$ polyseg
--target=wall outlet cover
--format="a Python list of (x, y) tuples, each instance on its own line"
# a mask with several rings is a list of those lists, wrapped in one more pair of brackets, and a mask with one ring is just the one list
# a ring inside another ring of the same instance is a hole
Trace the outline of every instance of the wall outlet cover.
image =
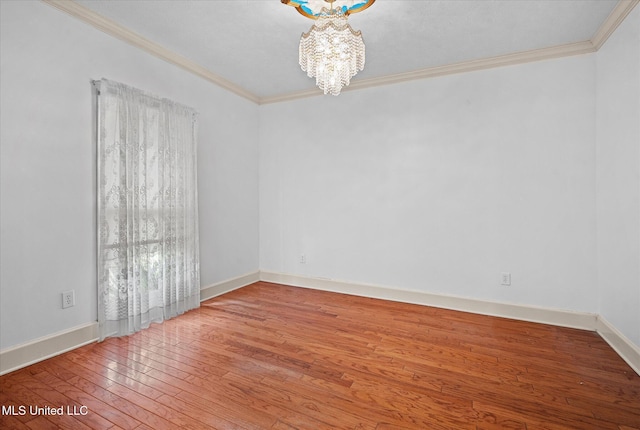
[(63, 309), (74, 306), (75, 304), (75, 294), (73, 290), (69, 291), (67, 291), (62, 293), (62, 307)]

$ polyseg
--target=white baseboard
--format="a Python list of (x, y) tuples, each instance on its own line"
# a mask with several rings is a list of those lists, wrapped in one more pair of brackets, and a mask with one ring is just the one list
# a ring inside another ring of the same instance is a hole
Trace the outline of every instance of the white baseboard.
[(256, 271), (234, 278), (227, 280), (201, 288), (200, 294), (201, 302), (223, 294), (259, 281), (260, 280), (259, 276), (260, 272)]
[(555, 309), (491, 302), (468, 298), (397, 289), (374, 285), (359, 284), (322, 278), (316, 278), (265, 271), (260, 271), (260, 280), (270, 282), (347, 294), (437, 307), (479, 314), (509, 318), (558, 326), (596, 331), (636, 373), (640, 376), (640, 349), (600, 315)]
[(597, 331), (602, 338), (614, 349), (623, 360), (628, 363), (639, 376), (640, 374), (640, 348), (637, 346), (603, 317), (598, 315), (597, 322)]
[[(46, 336), (0, 351), (0, 375), (8, 373), (88, 344), (98, 340), (98, 322), (93, 322)], [(200, 296), (202, 301), (253, 283), (259, 281), (259, 271), (251, 273), (201, 288)]]
[[(610, 346), (640, 375), (640, 349), (601, 316), (594, 314), (485, 301), (461, 297), (443, 295), (364, 284), (264, 271), (247, 274), (201, 288), (201, 301), (209, 299), (259, 281), (272, 282), (301, 287), (354, 295), (437, 307), (468, 312), (593, 331), (597, 331)], [(5, 374), (96, 341), (98, 340), (98, 322), (92, 322), (50, 335), (0, 351), (0, 375)]]
[(98, 340), (98, 322), (92, 322), (63, 331), (39, 338), (29, 342), (0, 351), (0, 375), (8, 373), (74, 349)]
[(593, 331), (596, 331), (597, 314), (577, 312), (563, 310), (501, 303), (461, 297), (398, 289), (374, 285), (360, 284), (342, 281), (285, 274), (274, 272), (260, 271), (260, 280), (302, 287), (401, 302), (431, 306), (479, 314), (509, 318), (520, 320)]

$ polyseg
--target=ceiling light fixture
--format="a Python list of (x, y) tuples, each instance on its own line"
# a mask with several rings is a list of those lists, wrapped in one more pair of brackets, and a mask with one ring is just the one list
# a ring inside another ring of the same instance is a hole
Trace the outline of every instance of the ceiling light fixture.
[(364, 69), (365, 59), (365, 47), (361, 32), (353, 30), (347, 21), (347, 15), (367, 9), (376, 0), (281, 0), (282, 3), (296, 7), (299, 13), (316, 21), (307, 34), (303, 32), (299, 47), (299, 64), (309, 77), (315, 77), (317, 86), (326, 94), (339, 95), (342, 87), (349, 85), (351, 78)]

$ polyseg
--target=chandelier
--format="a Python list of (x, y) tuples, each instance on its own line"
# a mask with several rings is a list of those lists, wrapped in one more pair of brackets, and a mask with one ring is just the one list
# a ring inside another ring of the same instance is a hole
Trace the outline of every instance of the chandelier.
[[(353, 30), (347, 21), (347, 15), (366, 9), (376, 0), (280, 0), (284, 3), (294, 6), (302, 14), (317, 21), (307, 33), (303, 33), (299, 44), (299, 64), (309, 77), (315, 77), (317, 86), (326, 94), (339, 95), (342, 88), (349, 85), (351, 78), (364, 69), (365, 59), (365, 47), (361, 32)], [(329, 8), (325, 7), (328, 2)]]

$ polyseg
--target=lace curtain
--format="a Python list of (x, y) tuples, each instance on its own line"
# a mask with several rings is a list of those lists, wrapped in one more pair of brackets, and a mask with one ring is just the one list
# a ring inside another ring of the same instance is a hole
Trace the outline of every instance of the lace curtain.
[(98, 149), (98, 316), (100, 341), (109, 336), (126, 335), (199, 306), (200, 290), (196, 159), (197, 161), (197, 115), (194, 110), (165, 99), (160, 99), (125, 85), (104, 79), (93, 83), (97, 88), (98, 114)]

